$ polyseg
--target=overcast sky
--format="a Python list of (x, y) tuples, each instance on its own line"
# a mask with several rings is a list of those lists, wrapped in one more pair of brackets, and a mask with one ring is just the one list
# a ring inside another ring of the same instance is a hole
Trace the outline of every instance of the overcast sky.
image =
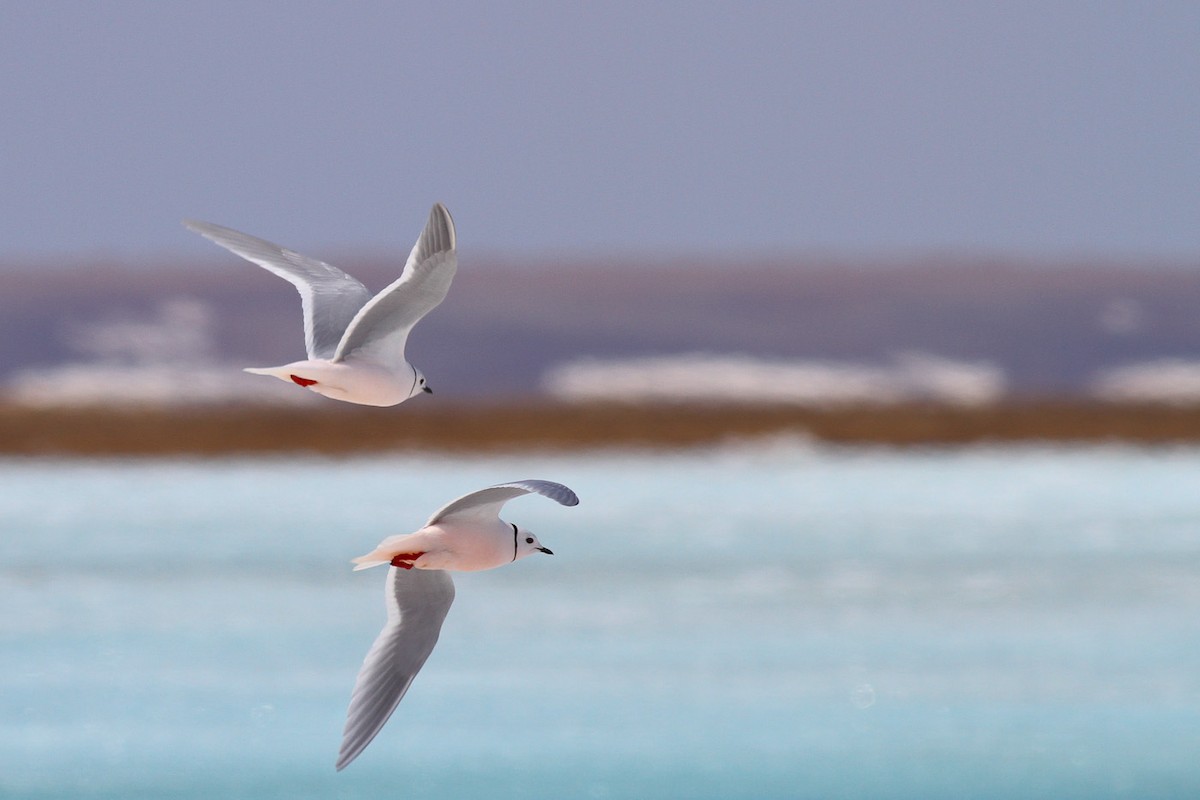
[(446, 202), (457, 219), (461, 249), (522, 256), (607, 251), (659, 254), (804, 251), (871, 253), (942, 250), (1054, 258), (1072, 254), (1200, 260), (1200, 2), (949, 2), (637, 2), (327, 2), (8, 2), (0, 11), (1, 261), (100, 255), (206, 255), (212, 246), (180, 227), (180, 217), (206, 218), (323, 256), (346, 248), (408, 251), (434, 199)]

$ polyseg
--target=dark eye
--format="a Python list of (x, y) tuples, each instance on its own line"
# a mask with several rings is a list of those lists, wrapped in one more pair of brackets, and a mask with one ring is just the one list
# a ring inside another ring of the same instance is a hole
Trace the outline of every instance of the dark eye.
[(535, 540), (531, 537), (527, 537), (525, 541), (526, 541), (527, 544), (532, 544)]
[(421, 383), (419, 384), (423, 384), (425, 383), (425, 379), (423, 378), (421, 378), (419, 382)]

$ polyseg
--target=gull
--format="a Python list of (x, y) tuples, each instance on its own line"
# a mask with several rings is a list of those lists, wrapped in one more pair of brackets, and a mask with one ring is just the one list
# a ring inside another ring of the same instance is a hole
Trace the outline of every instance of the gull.
[(385, 538), (372, 552), (352, 560), (357, 570), (390, 563), (386, 586), (387, 621), (369, 651), (358, 674), (350, 702), (336, 769), (340, 771), (359, 755), (386, 723), (433, 649), (456, 592), (449, 571), (477, 571), (501, 566), (537, 552), (552, 554), (529, 530), (499, 518), (500, 509), (509, 500), (528, 493), (540, 494), (567, 506), (578, 505), (578, 496), (566, 486), (545, 480), (522, 480), (497, 485), (462, 496), (436, 511), (419, 531)]
[(423, 392), (432, 393), (424, 375), (405, 359), (405, 343), (414, 325), (444, 300), (457, 268), (455, 228), (446, 206), (436, 203), (400, 277), (373, 298), (363, 284), (336, 267), (250, 235), (210, 223), (186, 219), (183, 225), (213, 242), (287, 280), (297, 288), (302, 302), (307, 359), (275, 367), (245, 369), (249, 373), (267, 375), (292, 382), (331, 399), (372, 406), (393, 406)]

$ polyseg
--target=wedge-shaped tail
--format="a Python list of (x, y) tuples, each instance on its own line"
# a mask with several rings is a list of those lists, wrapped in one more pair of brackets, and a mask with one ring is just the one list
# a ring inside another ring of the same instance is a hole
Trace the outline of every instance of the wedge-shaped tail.
[(361, 570), (389, 563), (395, 554), (405, 551), (402, 541), (406, 539), (412, 534), (401, 534), (387, 537), (382, 541), (369, 553), (351, 559), (351, 563), (355, 564), (354, 571)]
[(252, 374), (270, 376), (286, 381), (292, 382), (291, 371), (285, 366), (277, 367), (255, 368), (250, 367), (242, 369), (244, 372)]

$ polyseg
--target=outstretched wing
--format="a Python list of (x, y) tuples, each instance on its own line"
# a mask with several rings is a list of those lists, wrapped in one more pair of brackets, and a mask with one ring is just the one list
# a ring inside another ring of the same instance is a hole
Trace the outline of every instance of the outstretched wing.
[(308, 257), (265, 240), (218, 225), (186, 219), (182, 224), (213, 242), (287, 280), (297, 288), (302, 301), (306, 350), (309, 358), (329, 359), (333, 356), (340, 341), (354, 317), (370, 299), (370, 293), (361, 283), (334, 266)]
[(387, 622), (370, 649), (358, 674), (349, 707), (336, 767), (340, 771), (357, 757), (382, 728), (401, 700), (436, 644), (443, 621), (453, 602), (455, 591), (449, 572), (437, 570), (402, 570), (391, 566), (387, 580)]
[(333, 358), (336, 362), (352, 355), (391, 367), (398, 366), (404, 361), (404, 349), (410, 331), (417, 322), (442, 302), (448, 291), (457, 268), (455, 225), (446, 207), (438, 203), (433, 206), (427, 224), (411, 252), (401, 277), (365, 304), (349, 324)]
[(469, 517), (487, 520), (498, 516), (501, 508), (508, 500), (529, 493), (536, 493), (552, 499), (565, 506), (573, 506), (578, 504), (579, 500), (576, 494), (565, 485), (548, 481), (531, 479), (500, 484), (465, 495), (451, 502), (434, 513), (426, 523), (426, 527), (451, 518), (464, 518)]

